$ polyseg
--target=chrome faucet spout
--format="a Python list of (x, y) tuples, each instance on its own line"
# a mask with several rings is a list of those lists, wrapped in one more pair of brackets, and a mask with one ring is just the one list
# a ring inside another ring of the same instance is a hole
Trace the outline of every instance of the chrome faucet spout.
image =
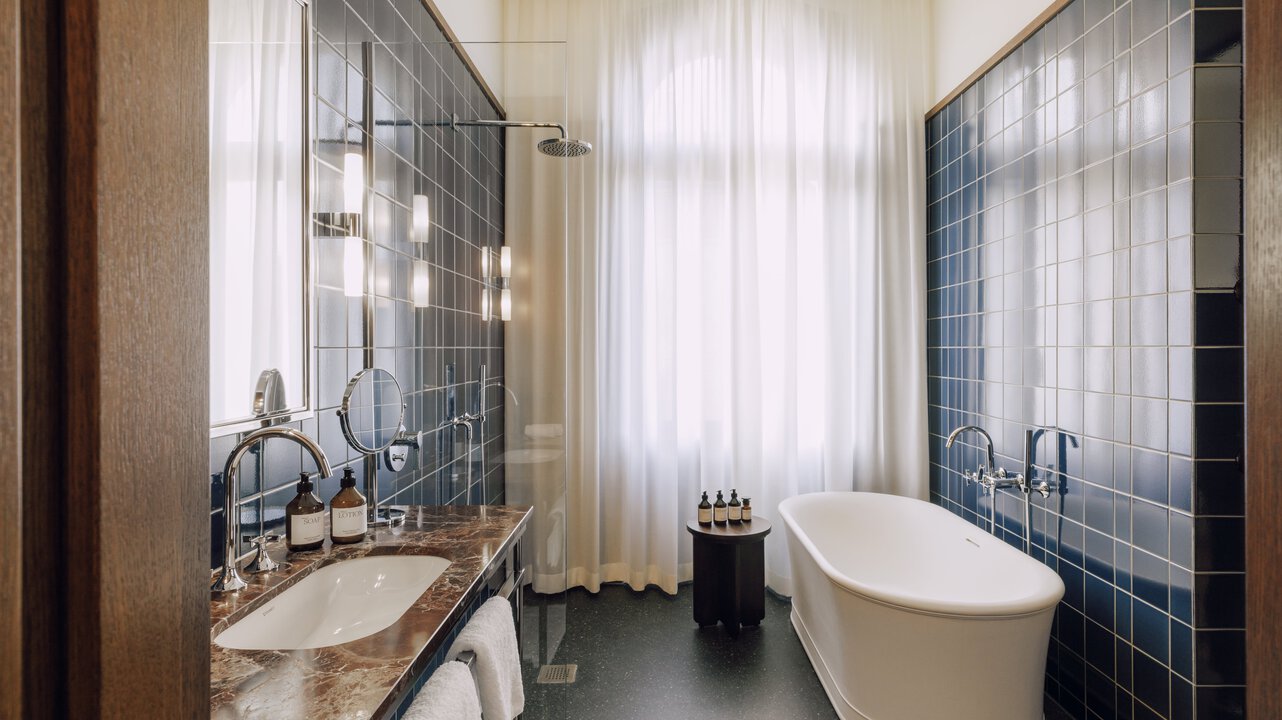
[(211, 588), (214, 593), (230, 592), (244, 588), (247, 584), (240, 576), (237, 568), (240, 527), (240, 520), (238, 504), (240, 496), (239, 465), (244, 456), (260, 442), (273, 438), (288, 439), (300, 445), (309, 453), (322, 477), (328, 477), (333, 472), (325, 454), (318, 444), (307, 435), (295, 429), (279, 426), (271, 426), (249, 433), (230, 452), (224, 468), (224, 562), (220, 575)]
[(997, 470), (995, 458), (994, 444), (989, 433), (980, 427), (975, 425), (964, 425), (953, 430), (947, 438), (945, 448), (951, 448), (958, 436), (964, 432), (971, 431), (978, 433), (985, 439), (987, 446), (987, 471), (994, 472)]

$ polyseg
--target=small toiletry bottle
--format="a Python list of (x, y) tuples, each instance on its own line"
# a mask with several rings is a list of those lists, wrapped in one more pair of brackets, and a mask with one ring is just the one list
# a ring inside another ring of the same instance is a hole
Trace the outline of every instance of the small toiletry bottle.
[(726, 525), (728, 516), (727, 513), (727, 505), (723, 498), (723, 492), (719, 490), (717, 493), (717, 498), (713, 508), (713, 518), (715, 523), (721, 525)]
[(745, 497), (743, 501), (742, 514), (742, 522), (751, 522), (752, 518), (752, 509), (750, 503), (750, 498)]
[(331, 516), (331, 540), (337, 544), (347, 544), (360, 542), (364, 540), (367, 532), (366, 499), (355, 487), (356, 479), (352, 470), (349, 466), (340, 480), (340, 491), (330, 500)]
[(296, 497), (286, 505), (286, 543), (289, 551), (296, 552), (320, 549), (324, 544), (324, 505), (313, 492), (313, 484), (307, 473), (300, 473)]
[(707, 491), (703, 491), (702, 495), (702, 499), (698, 506), (698, 523), (701, 525), (711, 525), (713, 521), (713, 505), (708, 501)]
[(742, 521), (742, 505), (738, 498), (736, 489), (732, 489), (731, 499), (728, 505), (728, 522), (737, 524)]

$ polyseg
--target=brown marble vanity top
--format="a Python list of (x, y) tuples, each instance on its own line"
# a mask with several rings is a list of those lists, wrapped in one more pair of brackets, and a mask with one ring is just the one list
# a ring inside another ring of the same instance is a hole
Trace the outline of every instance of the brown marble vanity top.
[[(346, 546), (326, 546), (320, 550), (290, 555), (279, 541), (269, 554), (283, 565), (272, 573), (244, 576), (250, 587), (211, 599), (211, 717), (286, 720), (291, 718), (330, 719), (381, 718), (388, 714), (440, 646), (463, 609), (463, 600), (480, 584), (493, 560), (502, 555), (526, 527), (531, 509), (521, 506), (410, 506), (403, 527), (375, 529), (364, 543)], [(375, 635), (332, 647), (306, 650), (231, 650), (212, 643), (215, 636), (318, 568), (344, 560), (385, 554), (404, 555), (435, 555), (452, 561), (447, 569), (396, 623)]]

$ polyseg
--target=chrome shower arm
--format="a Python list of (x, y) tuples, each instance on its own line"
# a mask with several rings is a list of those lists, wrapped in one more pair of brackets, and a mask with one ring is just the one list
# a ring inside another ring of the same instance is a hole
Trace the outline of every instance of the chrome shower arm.
[(451, 127), (466, 126), (500, 127), (507, 128), (515, 127), (522, 128), (553, 128), (559, 131), (563, 140), (568, 138), (565, 127), (559, 123), (537, 122), (508, 121), (504, 120), (461, 120), (456, 113), (451, 119)]

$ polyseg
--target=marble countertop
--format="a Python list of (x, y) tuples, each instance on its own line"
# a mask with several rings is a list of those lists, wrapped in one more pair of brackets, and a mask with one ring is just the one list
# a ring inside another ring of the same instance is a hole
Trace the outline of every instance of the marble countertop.
[[(481, 583), (493, 561), (503, 555), (528, 524), (530, 508), (513, 506), (410, 506), (403, 527), (375, 529), (366, 542), (289, 555), (282, 542), (275, 543), (270, 555), (283, 564), (279, 570), (264, 575), (244, 575), (250, 587), (211, 599), (211, 717), (220, 719), (293, 718), (355, 719), (380, 718), (391, 711), (434, 654), (463, 610), (463, 601)], [(450, 559), (450, 566), (395, 624), (374, 635), (333, 647), (305, 650), (231, 650), (212, 643), (215, 636), (318, 568), (348, 559), (386, 555), (433, 555)]]

